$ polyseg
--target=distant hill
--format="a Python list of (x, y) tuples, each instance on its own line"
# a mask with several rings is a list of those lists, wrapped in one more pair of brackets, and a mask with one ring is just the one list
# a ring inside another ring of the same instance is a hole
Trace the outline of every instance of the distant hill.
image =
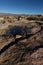
[(38, 16), (36, 15), (41, 16), (41, 14), (35, 14), (37, 15), (33, 14), (35, 15), (31, 14), (18, 14), (6, 13), (0, 13), (0, 16), (13, 16), (11, 15), (17, 16), (21, 16), (19, 15), (24, 16)]
[(0, 13), (0, 16), (5, 16), (14, 15), (16, 14), (6, 13)]

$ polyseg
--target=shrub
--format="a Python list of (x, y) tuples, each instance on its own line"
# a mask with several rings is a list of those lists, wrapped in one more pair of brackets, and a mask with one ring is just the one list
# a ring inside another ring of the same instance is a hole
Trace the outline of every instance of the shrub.
[(6, 21), (3, 21), (3, 25), (5, 22)]
[(40, 20), (43, 21), (43, 15), (41, 18), (40, 16)]
[(39, 20), (38, 17), (35, 17), (31, 16), (26, 19), (28, 20)]
[(14, 26), (10, 25), (9, 24), (8, 28), (12, 28)]

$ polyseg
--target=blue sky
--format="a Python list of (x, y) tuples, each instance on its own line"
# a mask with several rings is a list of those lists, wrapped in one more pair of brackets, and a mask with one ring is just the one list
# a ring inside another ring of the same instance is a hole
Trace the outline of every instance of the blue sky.
[(0, 12), (3, 13), (8, 13), (21, 14), (43, 14), (43, 0), (0, 0)]

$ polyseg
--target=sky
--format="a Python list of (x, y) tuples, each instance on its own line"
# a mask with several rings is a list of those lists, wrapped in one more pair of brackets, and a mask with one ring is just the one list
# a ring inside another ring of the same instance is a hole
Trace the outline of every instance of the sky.
[(0, 0), (0, 13), (6, 13), (19, 14), (43, 14), (43, 0)]

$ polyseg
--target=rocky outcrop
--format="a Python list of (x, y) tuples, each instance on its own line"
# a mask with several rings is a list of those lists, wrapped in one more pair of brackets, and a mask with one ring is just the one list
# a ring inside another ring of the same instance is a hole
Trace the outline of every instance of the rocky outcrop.
[[(5, 42), (5, 40), (2, 43), (0, 42), (0, 65), (43, 65), (43, 29), (42, 29), (42, 26), (38, 24), (35, 23), (31, 23), (31, 26), (29, 26), (30, 24), (29, 23), (27, 27), (29, 27), (31, 31), (29, 32), (32, 33), (33, 35), (30, 36), (27, 36), (28, 37), (22, 38), (21, 36), (20, 38), (16, 38), (16, 40), (14, 41), (14, 38), (13, 37), (7, 38), (6, 40), (7, 40), (7, 43)], [(11, 39), (10, 42), (8, 40)], [(28, 32), (28, 29), (27, 29)], [(34, 33), (33, 30), (34, 30)], [(2, 41), (3, 39), (1, 41)], [(31, 27), (31, 28), (30, 27)], [(33, 27), (33, 28), (32, 28)], [(32, 28), (32, 29), (31, 28)], [(3, 44), (2, 44), (3, 43)]]

